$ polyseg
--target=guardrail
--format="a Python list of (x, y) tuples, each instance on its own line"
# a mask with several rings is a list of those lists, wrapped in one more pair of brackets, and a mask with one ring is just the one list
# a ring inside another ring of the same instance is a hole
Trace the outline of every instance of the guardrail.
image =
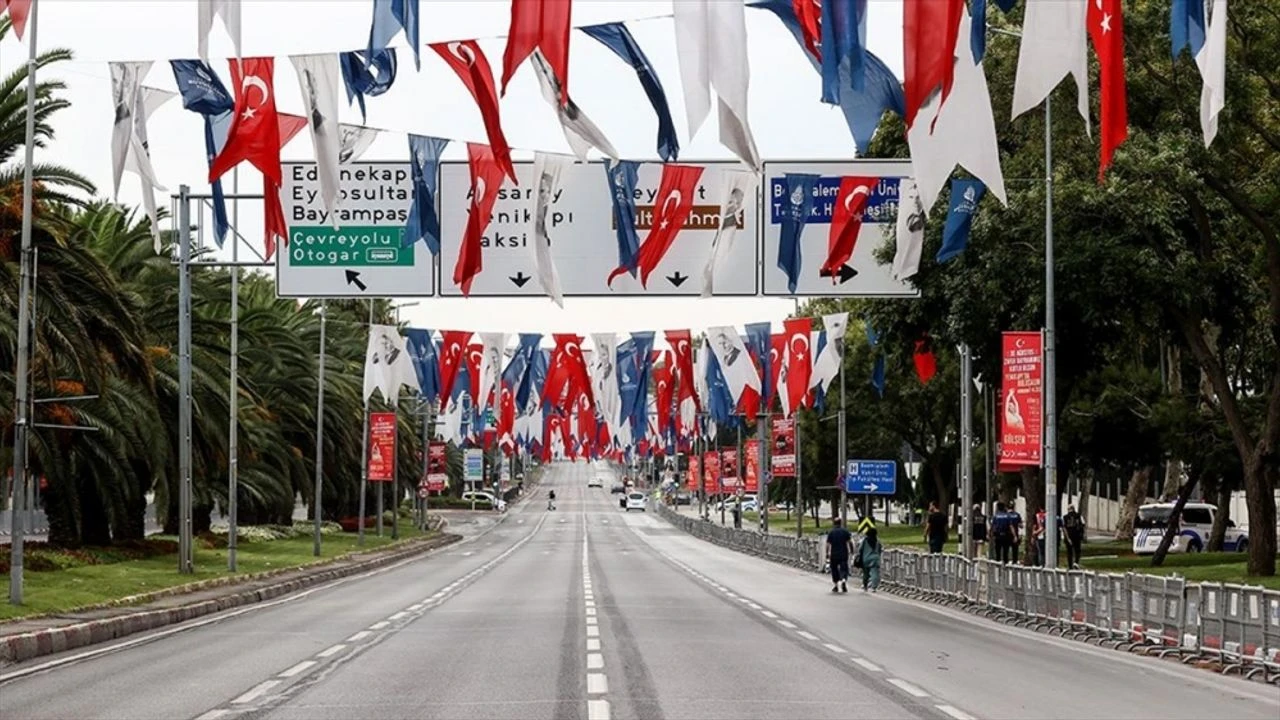
[[(1188, 583), (1183, 577), (1049, 569), (1003, 564), (986, 559), (968, 560), (957, 555), (931, 554), (886, 548), (881, 559), (881, 581), (883, 588), (911, 598), (945, 604), (1000, 621), (1131, 652), (1215, 665), (1220, 671), (1280, 685), (1280, 592), (1257, 587), (1218, 583)], [(683, 515), (659, 505), (659, 515), (689, 534), (732, 549), (816, 572), (824, 570), (823, 544), (819, 538), (798, 538), (764, 534), (754, 530), (737, 530)]]

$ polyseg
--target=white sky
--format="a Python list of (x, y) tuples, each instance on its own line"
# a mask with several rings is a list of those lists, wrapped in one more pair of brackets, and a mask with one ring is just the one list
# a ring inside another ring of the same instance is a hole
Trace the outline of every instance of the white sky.
[[(107, 197), (112, 193), (109, 140), (112, 115), (108, 60), (157, 60), (145, 84), (176, 90), (167, 59), (197, 56), (196, 0), (37, 0), (40, 6), (39, 48), (70, 47), (77, 60), (56, 66), (52, 74), (66, 82), (72, 106), (56, 116), (56, 143), (37, 154), (37, 162), (64, 164), (90, 177)], [(567, 299), (563, 311), (546, 299), (424, 299), (404, 312), (404, 319), (418, 326), (483, 331), (582, 332), (660, 330), (782, 320), (795, 306), (790, 299)], [(820, 79), (785, 27), (768, 10), (746, 9), (751, 74), (750, 120), (762, 157), (767, 160), (851, 159), (855, 150), (839, 109), (819, 103)], [(245, 0), (243, 4), (243, 55), (275, 55), (279, 110), (300, 115), (303, 106), (288, 54), (357, 50), (367, 44), (372, 0)], [(462, 83), (432, 50), (422, 50), (422, 71), (416, 71), (401, 34), (392, 44), (401, 48), (399, 74), (390, 93), (369, 99), (368, 126), (386, 129), (363, 160), (406, 160), (405, 132), (486, 142), (480, 115)], [(655, 159), (656, 117), (633, 72), (599, 43), (576, 31), (571, 39), (570, 86), (574, 100), (593, 118), (625, 158)], [(641, 19), (670, 14), (671, 2), (620, 0), (574, 0), (574, 26), (625, 19), (662, 80), (681, 142), (681, 161), (733, 159), (718, 143), (713, 113), (694, 140), (688, 139), (671, 19)], [(174, 100), (155, 113), (148, 127), (153, 163), (160, 179), (171, 192), (184, 182), (198, 192), (208, 192), (201, 119)], [(498, 75), (509, 21), (508, 0), (421, 0), (421, 42), (477, 38)], [(531, 159), (531, 150), (570, 152), (554, 113), (541, 97), (527, 61), (519, 70), (501, 106), (504, 129), (518, 159)], [(901, 3), (897, 0), (871, 0), (868, 27), (869, 48), (901, 75)], [(27, 47), (11, 33), (0, 48), (0, 71), (8, 73), (26, 58)], [(304, 131), (283, 151), (283, 160), (312, 160), (310, 136)], [(261, 237), (260, 209), (242, 203), (240, 225), (253, 238)], [(219, 20), (210, 39), (210, 58), (235, 55)], [(138, 179), (128, 172), (121, 183), (120, 201), (138, 204)], [(240, 178), (240, 192), (260, 192), (259, 173), (250, 167)], [(341, 122), (362, 124), (358, 106), (342, 107)], [(466, 159), (463, 144), (450, 144), (445, 159)], [(226, 61), (214, 60), (214, 68), (229, 82)]]

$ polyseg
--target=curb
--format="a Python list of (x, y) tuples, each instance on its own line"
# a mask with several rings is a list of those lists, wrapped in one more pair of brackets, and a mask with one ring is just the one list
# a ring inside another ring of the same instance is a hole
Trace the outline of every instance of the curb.
[[(60, 627), (0, 637), (0, 665), (12, 664), (38, 657), (100, 643), (231, 609), (261, 602), (327, 582), (378, 568), (418, 554), (450, 545), (463, 539), (460, 535), (447, 534), (424, 540), (416, 545), (342, 567), (325, 569), (296, 578), (215, 598), (169, 608), (142, 611)], [(224, 578), (183, 586), (189, 592), (228, 584)], [(282, 570), (237, 579), (243, 582), (250, 582), (290, 571)], [(171, 588), (152, 595), (134, 597), (163, 597), (178, 594)]]

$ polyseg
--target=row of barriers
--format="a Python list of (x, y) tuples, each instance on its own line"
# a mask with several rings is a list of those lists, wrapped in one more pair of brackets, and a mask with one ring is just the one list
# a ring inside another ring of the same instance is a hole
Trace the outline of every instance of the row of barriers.
[[(908, 597), (946, 604), (997, 620), (1136, 653), (1178, 659), (1186, 663), (1209, 663), (1224, 672), (1280, 685), (1280, 592), (1258, 587), (1219, 583), (1188, 583), (1183, 577), (1050, 569), (1003, 564), (986, 559), (970, 560), (951, 554), (930, 554), (886, 548), (881, 557), (881, 583), (886, 589)], [(824, 570), (824, 548), (821, 538), (796, 538), (725, 527), (659, 507), (660, 515), (689, 534), (738, 551), (815, 572)]]

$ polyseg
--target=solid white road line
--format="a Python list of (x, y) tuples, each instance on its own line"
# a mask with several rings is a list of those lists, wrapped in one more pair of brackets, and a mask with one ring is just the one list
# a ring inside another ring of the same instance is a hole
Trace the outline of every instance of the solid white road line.
[(881, 668), (867, 660), (857, 657), (851, 658), (852, 662), (853, 662), (869, 672), (881, 672)]
[(326, 658), (330, 657), (344, 650), (347, 646), (341, 643), (330, 647), (323, 651), (317, 654), (317, 657)]
[(607, 700), (589, 700), (587, 704), (588, 714), (587, 712), (588, 720), (610, 720), (610, 706)]
[(356, 633), (347, 639), (347, 642), (357, 642), (364, 639), (372, 634), (370, 631), (364, 630)]
[(278, 674), (278, 676), (276, 677), (287, 678), (293, 677), (306, 671), (317, 664), (317, 662), (313, 660), (305, 660), (286, 670)]
[(607, 677), (602, 673), (588, 673), (586, 677), (587, 681), (587, 693), (593, 695), (607, 694), (608, 690), (608, 686)]
[(799, 630), (797, 633), (799, 636), (808, 640), (818, 640), (817, 636), (807, 631)]
[(246, 704), (251, 702), (280, 684), (281, 680), (267, 680), (256, 686), (247, 692), (232, 700), (230, 704)]
[(975, 719), (971, 716), (950, 705), (937, 705), (936, 708), (956, 720), (973, 720)]
[(602, 654), (598, 653), (589, 653), (587, 656), (587, 668), (590, 670), (596, 670), (603, 669), (604, 663)]
[(888, 682), (906, 693), (918, 698), (927, 697), (928, 693), (921, 689), (905, 681), (891, 677)]

